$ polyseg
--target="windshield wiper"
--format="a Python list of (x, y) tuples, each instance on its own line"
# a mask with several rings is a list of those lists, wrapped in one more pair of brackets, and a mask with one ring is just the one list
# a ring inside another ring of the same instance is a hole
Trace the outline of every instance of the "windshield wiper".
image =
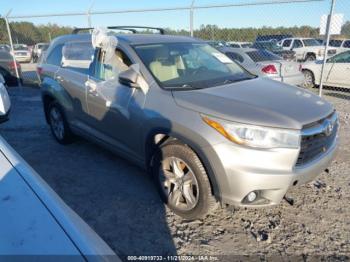
[(189, 84), (184, 84), (181, 86), (172, 86), (168, 87), (169, 89), (176, 90), (189, 90), (202, 89), (205, 87), (193, 86)]

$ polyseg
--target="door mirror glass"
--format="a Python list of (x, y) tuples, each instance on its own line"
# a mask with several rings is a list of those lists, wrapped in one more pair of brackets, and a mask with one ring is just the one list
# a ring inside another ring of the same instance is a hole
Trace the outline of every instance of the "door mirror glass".
[(132, 88), (139, 88), (138, 79), (138, 78), (140, 75), (137, 71), (133, 70), (135, 69), (131, 67), (130, 68), (124, 71), (119, 74), (119, 82), (124, 85), (128, 86)]

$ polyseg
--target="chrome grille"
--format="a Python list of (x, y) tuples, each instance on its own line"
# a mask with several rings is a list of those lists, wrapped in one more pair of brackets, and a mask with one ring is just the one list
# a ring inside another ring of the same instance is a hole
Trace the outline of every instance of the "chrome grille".
[[(301, 143), (301, 147), (296, 166), (301, 166), (306, 164), (317, 158), (328, 151), (331, 146), (336, 138), (338, 129), (338, 125), (337, 116), (335, 112), (333, 115), (321, 121), (312, 126), (307, 128), (302, 131)], [(331, 124), (332, 128), (329, 128)]]

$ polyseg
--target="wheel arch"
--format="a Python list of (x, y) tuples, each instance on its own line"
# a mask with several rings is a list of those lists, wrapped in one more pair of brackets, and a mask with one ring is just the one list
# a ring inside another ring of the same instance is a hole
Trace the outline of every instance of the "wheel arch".
[(196, 154), (202, 163), (207, 173), (212, 192), (216, 199), (220, 200), (220, 187), (215, 175), (214, 170), (208, 158), (200, 145), (191, 139), (181, 134), (165, 128), (157, 128), (152, 130), (148, 133), (147, 138), (145, 144), (145, 158), (147, 166), (147, 170), (151, 168), (153, 164), (153, 158), (156, 151), (160, 146), (170, 143), (178, 143), (188, 147)]

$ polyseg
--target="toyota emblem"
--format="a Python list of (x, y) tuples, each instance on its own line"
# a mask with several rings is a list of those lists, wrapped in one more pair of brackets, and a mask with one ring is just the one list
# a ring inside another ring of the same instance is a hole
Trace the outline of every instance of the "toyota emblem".
[(324, 132), (326, 136), (330, 136), (332, 134), (334, 126), (332, 122), (330, 120), (326, 120), (325, 123), (325, 127)]

